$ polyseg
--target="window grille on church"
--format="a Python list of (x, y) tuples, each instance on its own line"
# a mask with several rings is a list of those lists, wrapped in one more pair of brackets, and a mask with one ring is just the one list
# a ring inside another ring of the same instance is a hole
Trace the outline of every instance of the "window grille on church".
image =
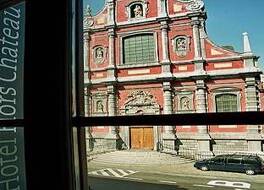
[(220, 94), (222, 95), (217, 95), (216, 98), (216, 111), (219, 112), (234, 112), (238, 111), (237, 96), (238, 95), (230, 94)]
[(127, 64), (139, 64), (150, 63), (155, 61), (155, 45), (154, 38), (153, 34), (146, 34), (142, 35), (138, 35), (134, 36), (126, 37), (123, 42), (124, 48), (124, 63)]

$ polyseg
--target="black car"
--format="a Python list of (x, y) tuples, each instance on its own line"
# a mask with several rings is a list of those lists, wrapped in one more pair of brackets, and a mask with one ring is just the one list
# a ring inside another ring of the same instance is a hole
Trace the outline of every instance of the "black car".
[(263, 173), (264, 171), (264, 162), (259, 156), (255, 155), (232, 154), (227, 154), (229, 155), (220, 155), (213, 157), (215, 158), (201, 160), (196, 162), (194, 165), (197, 169), (200, 169), (204, 171), (211, 170), (223, 171), (238, 172), (244, 172), (249, 175), (253, 175), (257, 173)]

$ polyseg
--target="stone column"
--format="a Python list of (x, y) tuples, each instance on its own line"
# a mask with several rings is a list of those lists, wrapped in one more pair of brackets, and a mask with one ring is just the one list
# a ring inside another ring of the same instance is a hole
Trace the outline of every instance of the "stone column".
[[(108, 101), (108, 116), (115, 116), (116, 114), (116, 90), (114, 85), (110, 85), (107, 87)], [(115, 126), (109, 126), (109, 131), (105, 139), (107, 139), (107, 148), (110, 149), (116, 149), (116, 145), (118, 137), (117, 132), (117, 130)]]
[(172, 77), (171, 69), (170, 66), (171, 64), (169, 58), (169, 51), (168, 47), (169, 43), (168, 38), (168, 26), (167, 21), (161, 21), (161, 27), (162, 44), (162, 58), (161, 62), (162, 68), (162, 76), (166, 78), (171, 77)]
[[(84, 44), (83, 48), (84, 64), (84, 83), (86, 87), (84, 89), (84, 105), (85, 117), (89, 116), (90, 114), (90, 101), (89, 103), (90, 97), (90, 88), (88, 87), (90, 84), (91, 83), (90, 78), (90, 38), (89, 32), (85, 32), (87, 33), (84, 33)], [(89, 127), (87, 127), (85, 131), (86, 145), (87, 152), (92, 151), (92, 139), (91, 128)]]
[[(90, 91), (89, 87), (85, 87), (84, 90), (84, 105), (85, 117), (91, 116), (90, 115), (90, 100), (91, 94), (90, 96)], [(91, 130), (90, 126), (87, 126), (86, 129), (85, 137), (86, 139), (86, 148), (88, 152), (91, 151), (92, 151), (92, 137)]]
[(109, 48), (108, 49), (108, 58), (109, 56), (108, 63), (109, 63), (108, 66), (107, 71), (108, 75), (107, 77), (107, 81), (110, 82), (116, 81), (115, 74), (115, 66), (116, 68), (115, 61), (115, 33), (114, 28), (109, 28), (111, 29), (108, 29)]
[[(163, 151), (167, 151), (174, 152), (175, 150), (175, 135), (174, 131), (173, 126), (164, 126), (163, 139)], [(164, 100), (164, 105), (163, 114), (172, 114), (172, 92), (170, 82), (163, 82)]]
[(90, 79), (90, 37), (89, 32), (85, 32), (87, 33), (84, 33), (84, 44), (83, 49), (84, 53), (83, 51), (84, 59), (84, 84), (90, 83), (91, 82)]
[(162, 41), (162, 52), (163, 56), (162, 58), (162, 62), (169, 62), (168, 53), (168, 26), (166, 21), (162, 21), (161, 24)]
[(199, 17), (193, 17), (192, 20), (192, 24), (191, 22), (193, 29), (193, 33), (194, 45), (195, 59), (197, 59), (201, 58), (202, 54), (201, 51), (200, 32), (199, 30), (200, 22), (198, 18)]
[(193, 29), (193, 34), (194, 48), (195, 58), (194, 56), (195, 69), (197, 73), (204, 73), (204, 68), (203, 66), (204, 62), (202, 50), (201, 39), (200, 30), (201, 22), (198, 17), (192, 17), (192, 24), (191, 22)]
[[(198, 130), (198, 134), (197, 132), (196, 138), (198, 142), (198, 152), (201, 156), (208, 157), (206, 156), (210, 157), (212, 154), (212, 152), (210, 150), (210, 139), (211, 139), (208, 133), (208, 126), (204, 125), (199, 125), (197, 126)], [(195, 93), (196, 101), (196, 112), (199, 113), (205, 113), (207, 112), (206, 93), (206, 87), (204, 81), (205, 80), (197, 80), (196, 83), (196, 95)]]
[[(259, 111), (258, 99), (257, 86), (256, 82), (255, 77), (246, 77), (245, 81), (246, 83), (245, 88), (246, 86), (245, 92), (246, 90), (246, 111)], [(261, 126), (255, 125), (247, 125), (247, 134), (248, 150), (249, 151), (257, 152), (262, 150), (261, 145), (261, 139), (262, 141), (261, 135), (259, 131), (259, 127)]]

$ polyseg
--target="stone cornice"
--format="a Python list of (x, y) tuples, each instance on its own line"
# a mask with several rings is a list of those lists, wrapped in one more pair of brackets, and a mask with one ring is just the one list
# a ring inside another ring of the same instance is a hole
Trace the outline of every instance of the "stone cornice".
[[(263, 72), (256, 68), (254, 69), (240, 69), (224, 70), (220, 70), (210, 71), (202, 73), (198, 72), (194, 72), (174, 73), (172, 75), (171, 80), (188, 80), (205, 79), (209, 79), (207, 78), (213, 79), (232, 78), (244, 76), (254, 76), (258, 75), (262, 73)], [(168, 81), (168, 77), (163, 78), (162, 74), (158, 74), (156, 75), (149, 75), (122, 77), (117, 78), (114, 82), (121, 83), (138, 83), (155, 82), (153, 83), (160, 82), (164, 82)], [(105, 79), (99, 79), (93, 80), (90, 82), (94, 85), (106, 83), (110, 83), (109, 82), (106, 77)]]
[(188, 12), (184, 12), (186, 13), (178, 13), (180, 14), (171, 15), (167, 17), (156, 17), (148, 18), (141, 20), (128, 21), (120, 22), (116, 22), (115, 25), (107, 25), (99, 26), (92, 28), (85, 28), (84, 31), (85, 32), (89, 31), (87, 30), (94, 32), (104, 31), (108, 29), (109, 27), (111, 28), (115, 27), (116, 28), (125, 28), (131, 26), (138, 26), (147, 24), (151, 24), (155, 23), (158, 24), (162, 21), (172, 20), (173, 21), (181, 19), (189, 19), (190, 17), (197, 16), (202, 16), (206, 15), (206, 14), (202, 12), (196, 13)]

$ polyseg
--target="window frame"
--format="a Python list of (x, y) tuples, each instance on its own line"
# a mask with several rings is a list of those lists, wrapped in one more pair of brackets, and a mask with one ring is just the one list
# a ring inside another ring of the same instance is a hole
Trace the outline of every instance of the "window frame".
[(222, 112), (217, 112), (216, 98), (217, 96), (227, 94), (236, 95), (237, 99), (237, 112), (241, 112), (242, 111), (241, 104), (241, 89), (231, 87), (227, 87), (225, 88), (218, 88), (211, 91), (212, 93), (213, 107), (212, 111), (215, 112), (220, 113)]
[[(154, 61), (156, 57), (155, 54), (155, 43), (154, 36), (151, 34), (140, 34), (142, 35), (137, 34), (139, 35), (134, 35), (123, 38), (123, 48), (124, 61), (123, 59), (124, 64), (144, 64), (144, 60), (143, 51), (146, 50), (149, 51), (147, 52), (148, 56), (148, 60), (146, 60), (146, 64), (148, 64)], [(131, 61), (130, 59), (132, 53), (133, 55), (134, 53), (135, 61)], [(147, 46), (145, 50), (144, 48), (145, 44), (146, 45), (147, 43)], [(131, 44), (133, 42), (135, 47)], [(137, 51), (138, 49), (136, 48), (139, 48), (139, 51)], [(141, 54), (141, 57), (138, 55)], [(149, 55), (154, 54), (151, 56)], [(153, 47), (150, 46), (154, 45), (153, 46)], [(136, 47), (139, 46), (141, 47)]]
[[(240, 106), (238, 104), (238, 98), (236, 94), (228, 93), (222, 93), (224, 94), (219, 94), (215, 96), (215, 100), (216, 112), (236, 112), (238, 111)], [(229, 102), (228, 103), (229, 108), (227, 109), (231, 108), (231, 110), (226, 111), (222, 109), (224, 101), (225, 102)], [(237, 103), (235, 104), (236, 108), (236, 111), (233, 111), (232, 108), (233, 100), (234, 98), (234, 103)], [(221, 107), (222, 110), (220, 110), (220, 103), (222, 104)], [(219, 101), (218, 99), (219, 97)]]
[[(128, 33), (118, 34), (118, 35), (120, 39), (120, 44), (119, 42), (120, 50), (120, 65), (116, 66), (120, 68), (135, 67), (149, 66), (158, 65), (158, 55), (157, 44), (158, 46), (157, 32), (155, 32), (148, 30), (143, 30), (136, 32), (132, 31), (126, 32)], [(154, 61), (149, 63), (132, 63), (126, 64), (124, 61), (124, 39), (130, 37), (140, 35), (146, 35), (148, 34), (152, 34), (154, 38), (154, 49), (155, 47), (154, 54)]]
[[(58, 189), (71, 190), (75, 189), (74, 186), (73, 155), (71, 150), (73, 146), (71, 131), (73, 127), (77, 127), (79, 139), (77, 143), (81, 143), (84, 133), (85, 126), (100, 126), (110, 125), (114, 126), (139, 125), (159, 125), (169, 125), (205, 124), (264, 124), (263, 112), (246, 112), (224, 113), (180, 114), (158, 115), (119, 116), (107, 117), (85, 117), (82, 108), (82, 98), (83, 85), (81, 75), (69, 76), (70, 71), (76, 70), (75, 74), (82, 70), (82, 49), (81, 31), (75, 26), (81, 26), (82, 21), (74, 24), (77, 31), (76, 52), (77, 56), (75, 58), (69, 57), (72, 42), (69, 36), (70, 31), (64, 29), (73, 26), (71, 19), (71, 2), (75, 3), (75, 0), (64, 1), (41, 4), (35, 1), (26, 1), (26, 29), (25, 78), (25, 119), (7, 120), (0, 120), (0, 127), (10, 127), (14, 126), (24, 128), (25, 132), (26, 162), (27, 182), (28, 186), (27, 190), (48, 189), (52, 186)], [(44, 64), (42, 70), (35, 62), (44, 63), (47, 59), (40, 60), (39, 56), (45, 49), (45, 45), (49, 45), (53, 39), (55, 43), (49, 48), (50, 53), (49, 56), (54, 55), (53, 63), (57, 64), (51, 71), (48, 66)], [(47, 23), (33, 20), (42, 14), (41, 10), (49, 10), (49, 14), (53, 16), (59, 16), (60, 19), (52, 19)], [(5, 0), (0, 4), (2, 9), (22, 1), (19, 0), (15, 1)], [(78, 11), (82, 7), (80, 1), (76, 1), (75, 10), (77, 13), (74, 18), (78, 21), (82, 11)], [(77, 77), (75, 87), (76, 95), (72, 96), (71, 91), (71, 80), (63, 80)], [(36, 96), (36, 80), (39, 80), (38, 85), (49, 90)], [(50, 26), (58, 28), (61, 33), (57, 31), (53, 33), (45, 33), (50, 29), (42, 26)], [(54, 159), (43, 156), (43, 151), (45, 147), (50, 147), (49, 153)], [(79, 150), (80, 156), (84, 155), (80, 160), (82, 164), (85, 158), (84, 150), (79, 145)], [(57, 125), (46, 125), (47, 120), (55, 119)], [(71, 68), (72, 59), (75, 59), (80, 67)], [(56, 106), (47, 113), (46, 110), (52, 102)], [(60, 81), (60, 90), (54, 83), (53, 79)], [(38, 77), (47, 75), (46, 71), (50, 71), (49, 77), (43, 79)], [(45, 34), (42, 38), (43, 44), (39, 43), (40, 33)], [(85, 182), (81, 182), (80, 189), (85, 190)], [(40, 142), (42, 138), (47, 139), (45, 146)], [(41, 99), (43, 101), (40, 105), (34, 105)], [(77, 112), (72, 118), (72, 108)], [(72, 100), (76, 103), (76, 109), (71, 103)], [(54, 49), (59, 54), (51, 54)], [(81, 179), (86, 180), (82, 172)], [(41, 163), (51, 161), (48, 165)], [(66, 38), (67, 43), (63, 42)], [(49, 9), (51, 4), (53, 8)]]

